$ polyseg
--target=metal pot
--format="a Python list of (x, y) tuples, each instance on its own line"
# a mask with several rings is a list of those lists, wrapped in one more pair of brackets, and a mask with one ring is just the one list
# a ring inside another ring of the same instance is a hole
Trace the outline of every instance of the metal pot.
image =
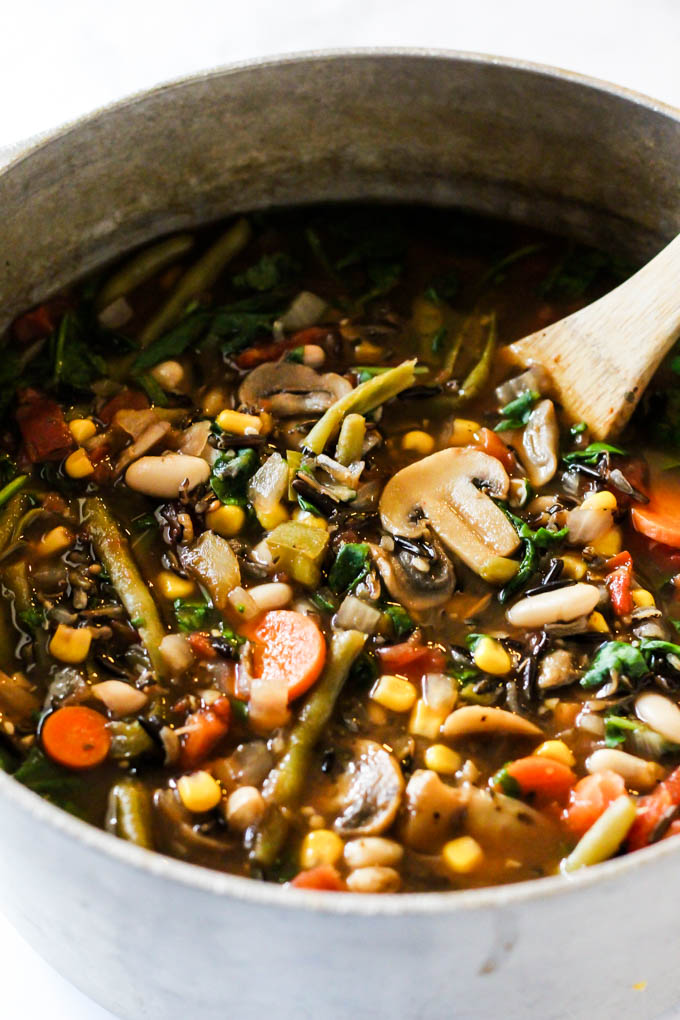
[[(0, 323), (81, 274), (164, 231), (206, 222), (240, 210), (322, 200), (399, 200), (461, 205), (570, 234), (628, 255), (648, 257), (680, 229), (680, 114), (617, 88), (545, 68), (463, 54), (361, 52), (278, 60), (210, 73), (147, 93), (76, 123), (19, 158), (0, 175), (0, 213), (3, 265), (0, 283)], [(300, 892), (224, 875), (146, 852), (83, 824), (0, 774), (1, 905), (18, 929), (49, 962), (94, 999), (129, 1020), (223, 1020), (225, 1013), (246, 1020), (271, 1013), (315, 1017), (485, 1018), (652, 1017), (680, 999), (676, 890), (680, 865), (680, 841), (673, 839), (567, 879), (558, 877), (479, 891), (401, 896), (359, 896)]]

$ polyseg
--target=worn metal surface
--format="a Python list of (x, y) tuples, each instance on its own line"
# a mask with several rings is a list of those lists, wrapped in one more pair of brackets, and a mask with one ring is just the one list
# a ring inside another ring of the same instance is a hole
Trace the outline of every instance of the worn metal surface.
[[(349, 199), (455, 203), (568, 232), (638, 256), (651, 254), (680, 229), (680, 123), (676, 113), (621, 91), (551, 70), (466, 55), (365, 53), (317, 56), (229, 69), (151, 92), (78, 123), (17, 159), (0, 176), (0, 322), (72, 279), (157, 233), (272, 204)], [(0, 893), (5, 911), (39, 951), (84, 991), (129, 1020), (254, 1018), (269, 1013), (300, 1017), (480, 1018), (651, 1018), (680, 998), (676, 886), (680, 851), (674, 840), (568, 880), (556, 878), (477, 892), (382, 898), (296, 892), (218, 874), (142, 851), (84, 825), (0, 775)], [(632, 986), (647, 980), (644, 996)]]

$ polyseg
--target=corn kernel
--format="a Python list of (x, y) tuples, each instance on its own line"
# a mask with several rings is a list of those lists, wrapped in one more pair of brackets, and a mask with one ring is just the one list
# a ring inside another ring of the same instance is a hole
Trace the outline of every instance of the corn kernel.
[(309, 526), (324, 530), (328, 530), (328, 522), (323, 518), (299, 507), (294, 510), (291, 518), (296, 521), (302, 522)]
[(180, 798), (184, 806), (193, 813), (203, 813), (211, 810), (219, 804), (222, 798), (222, 791), (220, 786), (210, 773), (202, 770), (189, 775), (180, 777), (176, 784)]
[(652, 593), (644, 589), (635, 589), (631, 591), (632, 599), (636, 607), (641, 608), (655, 607), (656, 603)]
[(591, 548), (599, 555), (606, 558), (612, 557), (622, 550), (622, 535), (621, 530), (618, 526), (614, 526), (597, 540), (591, 543)]
[(370, 697), (388, 710), (394, 712), (406, 712), (411, 709), (417, 698), (417, 693), (414, 685), (407, 680), (391, 675), (383, 675), (377, 682), (372, 689)]
[(427, 768), (443, 775), (454, 775), (462, 765), (462, 757), (455, 751), (443, 744), (434, 744), (426, 749), (424, 756), (424, 761)]
[(49, 651), (52, 656), (60, 661), (71, 664), (77, 664), (85, 661), (89, 653), (92, 637), (89, 628), (73, 628), (63, 624), (59, 624), (49, 644)]
[(366, 340), (362, 340), (354, 347), (354, 353), (357, 359), (363, 363), (375, 363), (382, 360), (384, 352), (382, 347)]
[(425, 456), (429, 454), (434, 450), (435, 442), (434, 438), (426, 432), (419, 430), (413, 430), (404, 434), (401, 443), (402, 449)]
[(570, 579), (580, 580), (585, 576), (587, 568), (585, 562), (581, 557), (574, 554), (567, 553), (560, 556), (563, 563), (563, 574)]
[(223, 431), (242, 435), (249, 434), (260, 434), (262, 427), (262, 423), (259, 417), (242, 413), (228, 409), (220, 411), (216, 419), (216, 423)]
[(616, 510), (618, 504), (614, 494), (606, 490), (591, 493), (586, 496), (581, 505), (581, 509), (604, 510)]
[(289, 519), (289, 514), (286, 508), (281, 502), (273, 506), (270, 510), (257, 512), (257, 517), (259, 522), (263, 529), (268, 530), (272, 530)]
[(594, 632), (605, 633), (609, 633), (609, 627), (603, 615), (599, 611), (595, 611), (590, 614), (587, 622), (588, 630)]
[(171, 571), (162, 571), (157, 578), (157, 585), (162, 595), (169, 600), (182, 599), (187, 598), (193, 594), (195, 590), (195, 585), (193, 581), (181, 577)]
[(485, 562), (480, 572), (481, 578), (491, 584), (496, 584), (501, 585), (506, 583), (519, 571), (519, 562), (506, 557), (498, 556), (494, 556)]
[(318, 829), (306, 834), (302, 842), (300, 852), (300, 864), (303, 869), (308, 869), (323, 865), (335, 865), (343, 855), (344, 843), (340, 836), (328, 829)]
[(443, 723), (449, 713), (442, 709), (436, 709), (428, 705), (423, 699), (419, 699), (414, 706), (409, 721), (409, 734), (416, 736), (421, 736), (433, 740), (438, 736)]
[(547, 758), (561, 763), (571, 768), (575, 763), (575, 758), (570, 748), (561, 740), (554, 739), (543, 742), (533, 753), (538, 756)]
[(476, 840), (469, 836), (463, 836), (446, 843), (442, 851), (442, 855), (445, 865), (453, 872), (457, 874), (468, 874), (477, 868), (482, 862), (484, 855), (482, 848)]
[(78, 479), (86, 477), (90, 475), (94, 472), (94, 468), (85, 451), (83, 448), (78, 448), (67, 457), (64, 466), (65, 471), (71, 478)]
[(499, 676), (507, 674), (512, 668), (513, 663), (510, 655), (501, 643), (492, 638), (484, 636), (476, 644), (472, 654), (474, 662), (481, 671)]
[(95, 423), (89, 419), (74, 419), (68, 423), (69, 430), (77, 444), (81, 445), (95, 435), (97, 430)]
[(453, 423), (452, 430), (449, 439), (449, 445), (454, 446), (462, 446), (472, 444), (474, 441), (475, 435), (481, 427), (478, 421), (456, 418)]
[(73, 535), (65, 526), (57, 526), (43, 536), (36, 547), (36, 551), (39, 556), (47, 557), (61, 553), (71, 546), (73, 542)]
[(205, 514), (205, 521), (208, 528), (222, 537), (229, 538), (238, 534), (242, 529), (246, 520), (246, 515), (242, 507), (235, 505), (222, 505), (216, 509)]

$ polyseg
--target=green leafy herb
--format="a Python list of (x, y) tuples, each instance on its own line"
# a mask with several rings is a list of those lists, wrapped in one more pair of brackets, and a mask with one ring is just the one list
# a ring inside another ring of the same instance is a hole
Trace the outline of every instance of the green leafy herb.
[(595, 442), (590, 444), (582, 450), (575, 451), (562, 457), (566, 464), (578, 463), (590, 465), (595, 464), (603, 453), (615, 454), (624, 456), (628, 453), (620, 448), (604, 442)]
[(234, 719), (244, 725), (248, 724), (249, 720), (249, 710), (247, 702), (245, 702), (235, 697), (231, 697), (229, 700)]
[(258, 468), (259, 462), (257, 454), (254, 449), (247, 447), (236, 451), (228, 450), (219, 456), (214, 463), (210, 479), (210, 484), (215, 494), (223, 503), (245, 506), (247, 502), (246, 491), (248, 481)]
[(610, 715), (605, 718), (605, 746), (609, 748), (614, 748), (624, 743), (630, 732), (638, 729), (643, 725), (636, 720), (614, 715)]
[(304, 353), (305, 349), (303, 345), (289, 350), (285, 356), (284, 360), (288, 362), (300, 364), (304, 363)]
[(68, 311), (63, 317), (56, 331), (50, 339), (50, 348), (53, 352), (53, 383), (58, 386), (64, 384), (79, 390), (89, 390), (93, 381), (106, 373), (107, 367), (103, 358), (94, 350), (82, 317)]
[(161, 407), (168, 407), (168, 400), (165, 392), (161, 386), (153, 376), (149, 373), (142, 373), (135, 377), (137, 382), (147, 395), (152, 404)]
[(339, 594), (347, 591), (352, 592), (370, 569), (370, 551), (367, 543), (344, 543), (340, 548), (329, 574), (328, 580), (332, 593)]
[(543, 527), (534, 530), (524, 521), (512, 513), (505, 504), (499, 501), (497, 503), (514, 526), (523, 542), (523, 553), (518, 572), (500, 591), (498, 597), (500, 603), (505, 604), (512, 595), (523, 588), (537, 570), (539, 565), (539, 551), (547, 551), (564, 540), (568, 534), (568, 530), (566, 526), (558, 530), (553, 530)]
[(173, 607), (177, 624), (180, 630), (186, 633), (190, 633), (205, 628), (208, 624), (213, 611), (211, 606), (207, 602), (189, 601), (178, 598), (174, 600)]
[(515, 798), (521, 798), (522, 792), (519, 782), (508, 772), (508, 766), (506, 765), (496, 772), (492, 778), (491, 785), (506, 795)]
[(397, 638), (403, 638), (412, 632), (415, 628), (415, 624), (408, 613), (401, 605), (395, 604), (391, 604), (385, 607), (384, 611), (390, 620), (395, 634)]
[(523, 393), (515, 399), (500, 409), (500, 414), (504, 420), (495, 427), (495, 431), (499, 432), (524, 427), (527, 423), (536, 402), (540, 399), (540, 394), (536, 391), (530, 390)]
[(242, 273), (233, 277), (232, 282), (237, 289), (253, 290), (263, 292), (272, 290), (283, 285), (295, 274), (299, 272), (300, 266), (291, 256), (283, 252), (263, 255), (258, 262), (251, 266)]
[(605, 274), (621, 282), (633, 273), (635, 268), (617, 256), (611, 256), (597, 250), (581, 246), (575, 246), (570, 248), (548, 276), (541, 287), (541, 294), (545, 297), (569, 300), (583, 296), (601, 275)]
[(229, 646), (236, 659), (237, 659), (239, 650), (246, 642), (246, 638), (239, 635), (231, 628), (225, 624), (222, 624), (221, 629), (221, 637)]
[(588, 428), (587, 422), (582, 421), (571, 426), (570, 429), (570, 435), (575, 438), (584, 433)]
[(331, 593), (324, 589), (322, 589), (310, 594), (309, 597), (310, 601), (319, 609), (325, 612), (334, 613), (337, 609), (337, 604)]
[(30, 632), (34, 633), (43, 627), (46, 621), (46, 615), (43, 607), (30, 606), (31, 607), (18, 613), (18, 618)]
[(14, 778), (36, 793), (70, 813), (79, 814), (71, 799), (74, 794), (82, 788), (82, 780), (50, 760), (39, 747), (34, 746), (25, 760), (14, 773)]
[(598, 650), (586, 673), (581, 677), (580, 684), (586, 688), (592, 688), (608, 681), (613, 671), (632, 680), (638, 679), (646, 675), (649, 671), (648, 665), (640, 650), (632, 645), (624, 642), (612, 641), (604, 644)]

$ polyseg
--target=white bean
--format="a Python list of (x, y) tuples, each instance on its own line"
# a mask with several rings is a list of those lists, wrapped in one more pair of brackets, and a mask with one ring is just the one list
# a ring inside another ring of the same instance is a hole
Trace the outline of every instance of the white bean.
[(252, 786), (241, 786), (232, 792), (229, 796), (226, 803), (226, 817), (229, 825), (239, 831), (245, 831), (250, 827), (258, 823), (264, 815), (265, 807), (264, 799), (258, 789)]
[(293, 595), (293, 590), (289, 584), (282, 582), (271, 582), (262, 584), (249, 589), (248, 592), (260, 612), (283, 608), (291, 602)]
[(326, 355), (324, 350), (321, 346), (313, 344), (308, 344), (304, 346), (303, 359), (303, 363), (308, 366), (314, 368), (319, 368), (325, 361)]
[(168, 668), (174, 676), (180, 676), (190, 668), (194, 660), (193, 652), (186, 637), (180, 634), (168, 634), (160, 641), (159, 650), (161, 655)]
[(106, 708), (119, 718), (139, 711), (147, 702), (147, 696), (141, 691), (129, 684), (121, 680), (108, 680), (94, 684), (91, 689), (92, 693), (105, 704)]
[(612, 770), (622, 777), (629, 788), (636, 790), (650, 790), (665, 774), (665, 770), (658, 763), (642, 759), (619, 749), (602, 748), (593, 752), (587, 760), (586, 765), (588, 772), (595, 773), (608, 770)]
[(666, 739), (674, 743), (680, 744), (680, 708), (668, 698), (653, 692), (649, 692), (639, 695), (635, 702), (635, 710), (639, 719)]
[(403, 856), (403, 847), (395, 841), (379, 837), (363, 837), (349, 841), (344, 847), (344, 858), (349, 867), (353, 869), (359, 869), (374, 866), (391, 866), (399, 863)]
[(151, 369), (150, 373), (163, 389), (171, 392), (180, 390), (185, 379), (186, 374), (184, 368), (180, 362), (175, 360), (167, 360), (161, 362)]
[(372, 866), (374, 867), (362, 867), (352, 871), (347, 878), (347, 886), (350, 891), (360, 893), (383, 893), (396, 892), (400, 888), (401, 882), (399, 874), (391, 867)]
[(508, 609), (505, 616), (511, 625), (522, 628), (538, 628), (546, 624), (561, 622), (569, 622), (592, 612), (598, 603), (600, 596), (599, 590), (596, 586), (584, 583), (578, 583), (573, 585), (524, 598)]
[(125, 482), (131, 488), (149, 496), (168, 499), (177, 498), (184, 484), (189, 491), (206, 482), (210, 475), (210, 467), (206, 461), (198, 457), (173, 453), (167, 453), (160, 456), (145, 456), (134, 462), (128, 469), (125, 476)]

